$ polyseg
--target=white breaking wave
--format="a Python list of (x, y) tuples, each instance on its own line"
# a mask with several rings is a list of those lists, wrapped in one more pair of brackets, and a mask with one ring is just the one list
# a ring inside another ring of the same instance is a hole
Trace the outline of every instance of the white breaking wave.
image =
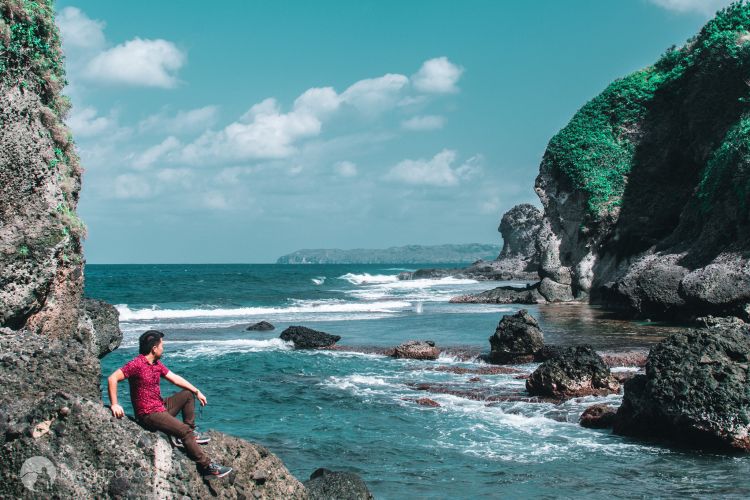
[(129, 321), (165, 319), (200, 318), (239, 318), (263, 315), (281, 315), (293, 313), (395, 313), (412, 307), (411, 302), (405, 301), (392, 300), (387, 301), (354, 303), (356, 302), (299, 301), (296, 305), (288, 307), (245, 307), (229, 309), (225, 308), (207, 309), (202, 308), (190, 309), (130, 309), (125, 303), (115, 306), (120, 314), (120, 321)]
[(472, 285), (476, 286), (479, 282), (475, 280), (446, 277), (438, 279), (401, 280), (395, 279), (387, 281), (385, 279), (381, 282), (364, 282), (356, 283), (362, 287), (345, 292), (362, 300), (381, 300), (396, 297), (412, 300), (435, 301), (447, 302), (452, 297), (470, 291), (466, 288)]
[(218, 356), (230, 353), (243, 353), (267, 351), (293, 350), (293, 342), (286, 342), (278, 338), (265, 340), (240, 339), (220, 340), (190, 341), (180, 341), (172, 340), (168, 342), (170, 347), (178, 350), (168, 356), (183, 357), (191, 358), (201, 356)]
[(325, 283), (326, 278), (327, 277), (324, 276), (320, 277), (312, 278), (311, 281), (316, 285), (321, 285)]
[(368, 375), (351, 375), (341, 377), (332, 376), (327, 379), (322, 385), (342, 390), (350, 390), (357, 394), (374, 394), (374, 388), (382, 389), (378, 393), (385, 394), (382, 390), (383, 388), (392, 388), (397, 386), (380, 377)]
[(394, 275), (371, 275), (368, 273), (360, 274), (348, 273), (337, 278), (339, 279), (345, 280), (355, 285), (362, 285), (377, 284), (398, 282), (398, 276)]

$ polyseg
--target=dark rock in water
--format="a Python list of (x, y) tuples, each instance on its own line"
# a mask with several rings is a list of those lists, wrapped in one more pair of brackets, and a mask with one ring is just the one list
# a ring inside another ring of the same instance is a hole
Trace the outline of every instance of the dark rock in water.
[(441, 405), (437, 402), (429, 398), (402, 398), (403, 400), (408, 401), (414, 402), (422, 406), (431, 407), (440, 407)]
[(414, 280), (419, 279), (438, 279), (446, 277), (454, 276), (462, 271), (459, 269), (435, 268), (428, 268), (424, 269), (419, 269), (411, 273), (409, 278)]
[(600, 355), (607, 366), (611, 367), (644, 367), (647, 361), (648, 353), (647, 351), (639, 350), (631, 350), (633, 351), (619, 352), (606, 352), (600, 353)]
[(733, 329), (737, 328), (741, 329), (747, 326), (746, 322), (739, 318), (731, 316), (723, 317), (718, 317), (708, 316), (706, 317), (700, 317), (696, 319), (696, 323), (699, 327), (713, 329)]
[(607, 404), (596, 404), (587, 408), (582, 414), (579, 421), (580, 425), (587, 428), (603, 429), (612, 427), (614, 421), (616, 410)]
[(565, 348), (560, 346), (552, 345), (544, 345), (540, 350), (534, 353), (534, 360), (541, 362), (551, 359), (560, 355), (564, 352)]
[(331, 347), (342, 338), (337, 335), (333, 335), (302, 326), (290, 326), (281, 333), (280, 338), (287, 342), (292, 341), (296, 349), (311, 349)]
[(82, 314), (79, 320), (79, 331), (89, 338), (91, 352), (101, 359), (105, 355), (115, 350), (120, 344), (122, 340), (122, 333), (119, 327), (119, 313), (114, 306), (106, 302), (99, 300), (85, 298), (82, 302)]
[(450, 303), (482, 303), (505, 304), (532, 304), (545, 303), (546, 299), (538, 292), (539, 284), (535, 283), (525, 287), (503, 286), (479, 293), (454, 297), (450, 299)]
[(525, 385), (529, 394), (559, 398), (566, 398), (593, 395), (605, 395), (619, 391), (619, 384), (601, 358), (589, 345), (566, 348), (559, 355), (544, 362), (532, 373)]
[(274, 325), (268, 322), (264, 321), (259, 322), (254, 324), (247, 327), (245, 331), (270, 331), (275, 329)]
[(427, 341), (411, 340), (397, 346), (394, 350), (393, 357), (397, 358), (427, 360), (435, 360), (439, 357), (440, 349), (436, 347), (433, 341)]
[(332, 499), (343, 500), (370, 500), (374, 499), (361, 477), (355, 473), (347, 472), (332, 471), (324, 468), (319, 468), (311, 474), (310, 479), (303, 483), (308, 493), (310, 500), (328, 500)]
[(618, 372), (612, 372), (612, 376), (622, 385), (633, 378), (640, 373), (630, 371)]
[(501, 364), (528, 362), (534, 360), (534, 354), (544, 347), (543, 335), (535, 318), (528, 314), (527, 310), (523, 309), (512, 315), (504, 315), (497, 327), (495, 332), (489, 339), (491, 350), (489, 358), (491, 362)]
[(448, 365), (437, 365), (439, 366), (425, 367), (419, 367), (418, 370), (430, 370), (439, 372), (443, 372), (459, 374), (495, 375), (500, 374), (509, 374), (522, 373), (522, 371), (516, 368), (501, 366), (492, 366), (480, 365), (476, 367), (469, 368), (465, 367)]
[(625, 384), (625, 394), (614, 423), (614, 432), (623, 435), (668, 439), (693, 447), (716, 449), (750, 451), (750, 338), (750, 331), (746, 324), (734, 323), (674, 334), (651, 349), (646, 367), (646, 374), (636, 376)]

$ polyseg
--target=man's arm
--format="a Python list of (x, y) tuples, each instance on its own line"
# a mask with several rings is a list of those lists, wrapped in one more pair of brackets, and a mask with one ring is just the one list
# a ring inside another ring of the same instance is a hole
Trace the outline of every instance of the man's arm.
[(179, 387), (190, 391), (194, 393), (200, 402), (203, 407), (208, 403), (205, 397), (198, 389), (185, 379), (171, 371), (170, 371), (163, 377), (175, 385)]
[(111, 404), (111, 410), (114, 416), (121, 419), (124, 415), (124, 409), (118, 404), (117, 393), (117, 386), (118, 382), (124, 380), (125, 378), (124, 374), (121, 369), (118, 369), (108, 377), (108, 393)]

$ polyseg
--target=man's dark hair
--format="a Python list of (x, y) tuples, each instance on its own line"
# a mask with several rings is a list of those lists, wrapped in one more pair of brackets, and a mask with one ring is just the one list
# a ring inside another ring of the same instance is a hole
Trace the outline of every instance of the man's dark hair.
[(143, 355), (147, 355), (151, 352), (152, 348), (158, 344), (164, 336), (162, 332), (154, 330), (149, 330), (142, 334), (139, 338), (139, 352)]

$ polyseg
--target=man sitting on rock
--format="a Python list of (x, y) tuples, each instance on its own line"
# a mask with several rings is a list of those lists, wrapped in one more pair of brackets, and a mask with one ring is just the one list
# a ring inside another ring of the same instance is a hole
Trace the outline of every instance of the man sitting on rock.
[[(210, 438), (199, 436), (195, 431), (194, 394), (203, 406), (207, 404), (206, 397), (188, 381), (169, 370), (159, 361), (163, 353), (163, 333), (155, 330), (149, 330), (139, 337), (139, 355), (111, 374), (108, 379), (108, 391), (113, 415), (118, 418), (123, 418), (124, 410), (117, 402), (117, 383), (128, 378), (130, 385), (130, 394), (137, 421), (148, 430), (166, 432), (176, 446), (184, 447), (189, 457), (197, 463), (204, 477), (223, 477), (230, 473), (232, 469), (212, 462), (199, 445), (208, 443)], [(160, 377), (163, 377), (183, 390), (163, 400), (160, 390)], [(182, 410), (183, 423), (179, 421), (176, 416)]]

